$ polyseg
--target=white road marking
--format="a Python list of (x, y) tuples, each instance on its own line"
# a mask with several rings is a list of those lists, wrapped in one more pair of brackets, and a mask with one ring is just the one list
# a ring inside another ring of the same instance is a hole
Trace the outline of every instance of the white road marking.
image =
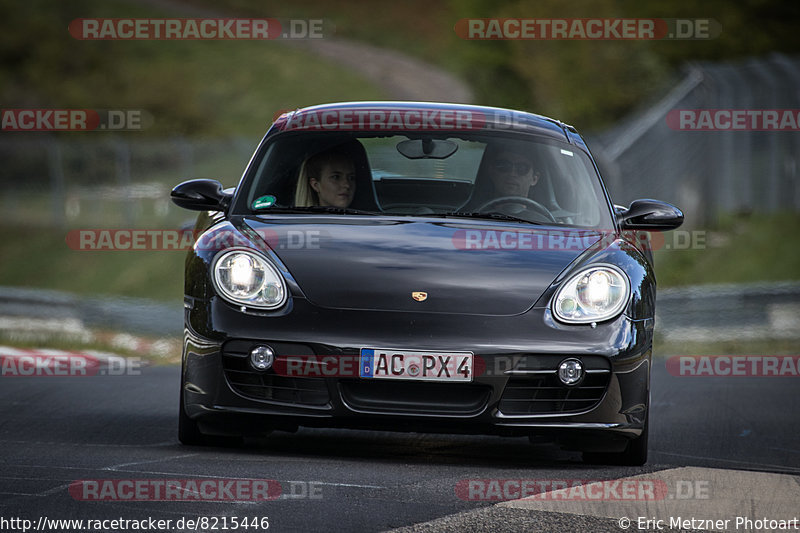
[[(341, 483), (337, 483), (318, 481), (312, 482), (316, 485), (331, 486), (344, 487), (355, 488), (378, 489), (387, 489), (388, 487), (381, 486), (367, 485), (355, 484)], [(291, 483), (306, 483), (306, 481), (288, 480), (284, 480), (284, 482)]]
[(651, 453), (656, 454), (660, 454), (672, 457), (677, 457), (691, 459), (695, 459), (707, 461), (717, 461), (723, 463), (728, 463), (734, 465), (740, 465), (743, 467), (757, 468), (761, 470), (771, 470), (780, 473), (788, 473), (786, 474), (796, 473), (800, 474), (800, 468), (783, 465), (756, 463), (749, 461), (741, 461), (701, 456), (656, 451), (651, 449)]
[(101, 468), (101, 470), (116, 471), (122, 471), (121, 468), (123, 467), (140, 465), (145, 464), (149, 464), (170, 461), (176, 459), (180, 459), (189, 457), (193, 457), (199, 455), (198, 453), (193, 453), (191, 454), (186, 454), (161, 458), (152, 460), (124, 463)]

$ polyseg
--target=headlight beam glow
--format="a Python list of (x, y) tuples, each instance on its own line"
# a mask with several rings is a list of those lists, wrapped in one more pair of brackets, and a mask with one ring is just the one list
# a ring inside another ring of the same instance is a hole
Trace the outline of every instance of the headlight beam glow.
[(214, 260), (212, 276), (215, 288), (220, 296), (232, 303), (241, 306), (265, 309), (273, 309), (279, 307), (285, 303), (287, 296), (287, 292), (284, 279), (268, 259), (254, 251), (242, 249), (236, 249), (223, 252)]
[(630, 284), (626, 275), (616, 267), (609, 265), (593, 265), (582, 270), (569, 278), (556, 293), (551, 308), (556, 317), (563, 322), (572, 323), (592, 323), (610, 319), (618, 315), (623, 309), (627, 303), (630, 292)]

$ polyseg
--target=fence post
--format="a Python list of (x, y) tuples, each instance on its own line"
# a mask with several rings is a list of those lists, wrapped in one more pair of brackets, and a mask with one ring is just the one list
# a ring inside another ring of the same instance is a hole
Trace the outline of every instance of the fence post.
[(182, 137), (177, 137), (173, 141), (177, 147), (180, 163), (180, 171), (182, 175), (174, 177), (174, 180), (190, 179), (195, 178), (194, 159), (194, 152), (192, 144), (188, 142), (186, 138)]
[(51, 202), (52, 222), (54, 226), (63, 228), (65, 224), (65, 194), (64, 185), (63, 162), (61, 147), (58, 140), (51, 138), (46, 143), (46, 148), (47, 155), (51, 189)]
[[(765, 183), (759, 188), (766, 190), (764, 210), (770, 213), (778, 210), (779, 200), (780, 177), (778, 173), (778, 137), (775, 131), (759, 133), (766, 137), (766, 143), (768, 147), (766, 151), (767, 157)], [(757, 85), (765, 90), (765, 98), (759, 100), (759, 106), (765, 109), (776, 109), (777, 93), (775, 84), (776, 76), (766, 68), (762, 60), (749, 60), (749, 65), (759, 79)]]
[[(114, 146), (115, 152), (117, 180), (123, 195), (129, 195), (131, 191), (130, 158), (131, 158), (130, 147), (127, 142), (119, 140), (114, 140)], [(122, 198), (125, 222), (128, 228), (132, 228), (134, 224), (134, 203), (131, 198)]]
[[(798, 183), (798, 157), (800, 157), (800, 132), (783, 133), (782, 136), (790, 136), (790, 138), (782, 137), (786, 141), (784, 145), (784, 172), (787, 191), (782, 197), (789, 209), (800, 212), (800, 183)], [(797, 95), (800, 90), (800, 61), (796, 60), (792, 61), (783, 54), (776, 54), (770, 59), (789, 81), (788, 85), (790, 94), (794, 95), (794, 99), (789, 101), (788, 107), (796, 109), (800, 106), (797, 101)]]
[[(712, 165), (717, 175), (709, 176), (709, 180), (714, 184), (711, 188), (711, 198), (715, 199), (714, 219), (718, 222), (720, 213), (734, 211), (736, 203), (733, 177), (734, 169), (733, 161), (735, 157), (734, 146), (734, 136), (740, 133), (729, 131), (718, 131), (713, 134), (717, 150), (713, 152), (716, 158), (716, 165)], [(733, 109), (737, 106), (734, 91), (735, 83), (732, 79), (734, 69), (727, 65), (723, 65), (709, 70), (716, 90), (717, 100), (714, 104), (714, 108)]]

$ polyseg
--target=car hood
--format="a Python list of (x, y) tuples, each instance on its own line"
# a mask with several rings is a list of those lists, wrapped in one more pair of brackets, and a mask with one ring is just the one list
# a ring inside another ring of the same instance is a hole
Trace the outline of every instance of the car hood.
[[(308, 299), (316, 305), (329, 308), (386, 311), (438, 312), (489, 315), (516, 315), (528, 310), (561, 272), (587, 248), (602, 238), (601, 232), (485, 221), (469, 221), (435, 218), (397, 218), (346, 216), (284, 216), (248, 218), (243, 222), (261, 235), (284, 264)], [(412, 296), (416, 292), (426, 293), (428, 297), (419, 302)]]

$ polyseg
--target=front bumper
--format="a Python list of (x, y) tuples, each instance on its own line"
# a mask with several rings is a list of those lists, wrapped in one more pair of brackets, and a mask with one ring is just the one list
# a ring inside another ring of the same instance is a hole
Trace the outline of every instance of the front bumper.
[[(589, 442), (604, 448), (623, 448), (628, 439), (640, 435), (647, 415), (653, 319), (632, 320), (624, 315), (594, 327), (586, 325), (563, 325), (553, 320), (548, 309), (534, 308), (518, 316), (451, 315), (323, 309), (302, 298), (292, 298), (291, 312), (276, 317), (244, 312), (217, 298), (187, 301), (182, 390), (187, 416), (197, 421), (202, 431), (211, 434), (259, 433), (273, 429), (294, 429), (299, 426), (507, 435), (532, 435), (561, 441), (566, 445), (586, 449)], [(360, 379), (347, 368), (357, 368), (359, 349), (384, 347), (411, 350), (450, 351), (472, 351), (484, 366), (471, 383), (427, 383)], [(269, 344), (281, 358), (309, 358), (322, 371), (300, 374), (271, 370), (261, 374), (249, 368), (246, 355), (255, 344)], [(592, 371), (580, 386), (570, 390), (556, 381), (554, 368), (566, 357), (577, 357)]]

